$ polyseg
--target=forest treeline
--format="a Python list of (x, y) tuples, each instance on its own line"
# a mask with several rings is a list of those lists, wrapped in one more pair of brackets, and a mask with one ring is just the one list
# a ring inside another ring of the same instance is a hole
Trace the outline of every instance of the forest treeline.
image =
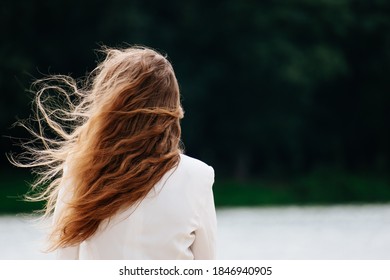
[[(76, 78), (84, 76), (102, 57), (96, 50), (105, 45), (118, 47), (135, 44), (147, 45), (168, 54), (176, 71), (180, 84), (185, 115), (182, 123), (183, 139), (187, 153), (214, 165), (218, 178), (233, 178), (243, 180), (250, 178), (288, 178), (321, 170), (386, 175), (390, 168), (389, 129), (390, 19), (390, 1), (380, 0), (363, 1), (355, 0), (322, 0), (256, 1), (252, 0), (200, 1), (191, 0), (181, 1), (95, 1), (3, 0), (1, 4), (0, 28), (0, 88), (2, 100), (0, 104), (0, 134), (18, 137), (29, 137), (24, 131), (9, 128), (16, 118), (25, 118), (31, 113), (30, 102), (33, 95), (28, 90), (32, 81), (47, 74), (69, 74)], [(17, 149), (6, 136), (0, 139), (2, 153)], [(3, 155), (0, 168), (6, 170), (10, 165)]]

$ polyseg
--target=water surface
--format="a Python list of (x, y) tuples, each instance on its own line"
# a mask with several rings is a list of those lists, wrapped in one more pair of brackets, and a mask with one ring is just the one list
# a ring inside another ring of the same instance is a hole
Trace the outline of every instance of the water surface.
[[(248, 208), (226, 208), (217, 210), (218, 224), (218, 236), (217, 255), (218, 259), (370, 259), (390, 259), (390, 205), (364, 205), (320, 207), (270, 207)], [(42, 253), (45, 229), (40, 227), (29, 218), (21, 216), (0, 216), (0, 259), (53, 259), (55, 255)]]

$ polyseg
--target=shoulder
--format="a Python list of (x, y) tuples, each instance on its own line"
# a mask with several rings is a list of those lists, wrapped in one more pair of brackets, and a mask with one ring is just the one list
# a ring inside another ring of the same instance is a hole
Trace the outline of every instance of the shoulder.
[(180, 158), (179, 167), (184, 171), (191, 174), (196, 175), (213, 176), (214, 178), (214, 170), (212, 167), (205, 163), (195, 158), (182, 154), (180, 154)]
[(188, 182), (192, 182), (199, 186), (199, 185), (203, 185), (207, 188), (211, 188), (214, 182), (214, 169), (207, 164), (199, 160), (183, 154), (180, 154), (180, 161), (177, 168), (175, 173), (183, 179)]

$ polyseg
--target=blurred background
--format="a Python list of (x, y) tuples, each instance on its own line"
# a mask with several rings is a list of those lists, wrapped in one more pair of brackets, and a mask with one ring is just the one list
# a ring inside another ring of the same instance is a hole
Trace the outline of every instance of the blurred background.
[[(42, 206), (35, 203), (25, 203), (18, 197), (28, 191), (29, 171), (12, 168), (4, 154), (21, 151), (10, 137), (23, 138), (31, 137), (24, 130), (11, 127), (17, 118), (26, 119), (31, 113), (31, 102), (34, 95), (28, 91), (33, 81), (48, 74), (68, 74), (75, 78), (84, 77), (102, 58), (97, 51), (103, 45), (118, 47), (134, 44), (146, 45), (168, 54), (180, 83), (185, 116), (182, 122), (183, 140), (187, 154), (198, 158), (213, 166), (216, 172), (216, 181), (214, 187), (215, 200), (220, 215), (228, 213), (227, 207), (278, 206), (327, 205), (381, 203), (384, 208), (390, 200), (389, 104), (390, 42), (390, 2), (385, 0), (321, 0), (253, 1), (249, 0), (203, 1), (125, 1), (121, 0), (99, 1), (2, 0), (0, 6), (0, 90), (1, 94), (0, 109), (0, 212), (10, 214), (30, 211)], [(380, 214), (385, 210), (376, 206)]]

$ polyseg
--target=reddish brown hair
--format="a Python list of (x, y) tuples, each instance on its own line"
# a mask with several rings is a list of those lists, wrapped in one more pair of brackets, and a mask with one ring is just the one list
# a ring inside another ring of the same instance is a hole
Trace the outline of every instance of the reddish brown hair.
[[(43, 142), (43, 148), (35, 148), (30, 145), (24, 145), (28, 152), (20, 158), (33, 158), (29, 161), (13, 160), (14, 164), (24, 167), (38, 167), (40, 176), (33, 186), (39, 194), (29, 198), (33, 200), (46, 200), (45, 216), (50, 215), (54, 209), (60, 188), (66, 180), (71, 180), (71, 196), (55, 225), (50, 236), (51, 249), (75, 245), (85, 240), (94, 234), (102, 221), (109, 218), (122, 209), (129, 207), (143, 198), (163, 176), (168, 171), (176, 166), (179, 160), (181, 131), (180, 120), (183, 116), (178, 85), (172, 66), (166, 58), (154, 50), (143, 47), (133, 47), (125, 49), (105, 49), (106, 58), (92, 73), (86, 86), (80, 89), (75, 81), (65, 76), (57, 76), (38, 81), (39, 89), (36, 96), (37, 118), (40, 130), (36, 132), (27, 127), (37, 139)], [(67, 106), (54, 106), (50, 96), (53, 89), (58, 94), (62, 96)], [(44, 127), (48, 127), (60, 137), (49, 138), (44, 135)], [(69, 173), (64, 177), (63, 170), (65, 163)], [(48, 188), (39, 188), (49, 181)]]

